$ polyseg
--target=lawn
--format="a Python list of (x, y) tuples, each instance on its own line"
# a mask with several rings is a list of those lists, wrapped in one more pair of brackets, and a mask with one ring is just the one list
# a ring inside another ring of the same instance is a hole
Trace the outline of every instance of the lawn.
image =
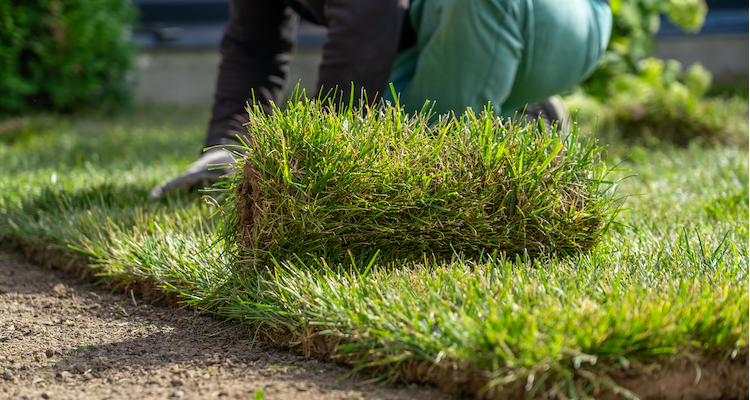
[[(296, 259), (251, 270), (235, 267), (235, 251), (222, 232), (222, 210), (217, 207), (227, 196), (218, 192), (213, 201), (198, 194), (178, 193), (157, 201), (146, 199), (149, 188), (185, 168), (198, 154), (208, 116), (206, 110), (140, 107), (131, 115), (33, 116), (0, 134), (0, 239), (65, 268), (81, 260), (92, 265), (104, 280), (120, 288), (147, 290), (153, 284), (195, 306), (247, 324), (250, 339), (265, 338), (314, 357), (334, 357), (382, 378), (410, 382), (430, 382), (451, 391), (516, 391), (524, 396), (546, 395), (561, 398), (595, 396), (608, 388), (629, 395), (616, 384), (628, 376), (649, 376), (655, 365), (689, 365), (691, 372), (707, 368), (727, 369), (734, 359), (748, 360), (748, 151), (740, 145), (687, 146), (615, 144), (604, 152), (607, 165), (616, 167), (609, 179), (619, 182), (617, 192), (623, 208), (596, 248), (571, 256), (490, 255), (369, 265), (370, 259), (356, 259), (337, 265)], [(584, 122), (583, 133), (594, 129)]]

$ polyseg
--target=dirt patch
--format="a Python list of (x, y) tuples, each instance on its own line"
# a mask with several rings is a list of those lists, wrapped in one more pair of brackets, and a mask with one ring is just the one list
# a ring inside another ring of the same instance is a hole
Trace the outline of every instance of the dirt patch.
[[(666, 366), (655, 365), (650, 368), (642, 368), (636, 376), (619, 373), (614, 378), (618, 384), (630, 390), (643, 400), (658, 399), (670, 400), (695, 399), (717, 400), (722, 399), (748, 399), (750, 374), (748, 368), (748, 355), (746, 347), (740, 354), (696, 362), (689, 362), (685, 360)], [(607, 393), (602, 399), (611, 399), (624, 398)]]
[(365, 375), (337, 382), (350, 368), (322, 362), (278, 349), (268, 343), (249, 343), (246, 331), (227, 322), (218, 325), (216, 320), (188, 309), (162, 308), (147, 304), (135, 296), (115, 294), (74, 279), (64, 272), (37, 267), (8, 252), (0, 251), (0, 399), (225, 399), (254, 399), (256, 391), (265, 391), (265, 399), (420, 399), (445, 400), (452, 398), (427, 385), (412, 387), (368, 383)]

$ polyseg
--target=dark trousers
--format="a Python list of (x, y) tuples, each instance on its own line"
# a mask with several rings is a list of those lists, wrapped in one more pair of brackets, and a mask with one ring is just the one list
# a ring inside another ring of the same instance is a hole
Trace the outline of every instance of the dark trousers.
[(259, 0), (232, 0), (231, 5), (231, 16), (220, 45), (220, 51), (222, 55), (212, 111), (205, 143), (205, 147), (238, 143), (237, 135), (244, 135), (248, 131), (242, 125), (248, 121), (246, 106), (255, 104), (270, 112), (272, 102), (277, 104), (281, 101), (295, 45), (299, 15), (281, 1)]

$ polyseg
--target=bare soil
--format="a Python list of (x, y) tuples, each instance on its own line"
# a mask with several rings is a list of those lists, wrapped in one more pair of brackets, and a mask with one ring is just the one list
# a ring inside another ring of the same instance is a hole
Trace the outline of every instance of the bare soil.
[(136, 296), (117, 294), (75, 279), (69, 274), (32, 265), (13, 253), (0, 250), (0, 399), (256, 399), (256, 392), (265, 392), (264, 399), (416, 399), (447, 400), (451, 397), (429, 386), (408, 387), (367, 382), (368, 376), (357, 376), (338, 382), (351, 369), (331, 363), (324, 363), (276, 348), (268, 343), (249, 343), (247, 333), (241, 328), (224, 331), (234, 326), (229, 323), (218, 324), (215, 319), (186, 308), (163, 308), (147, 304)]

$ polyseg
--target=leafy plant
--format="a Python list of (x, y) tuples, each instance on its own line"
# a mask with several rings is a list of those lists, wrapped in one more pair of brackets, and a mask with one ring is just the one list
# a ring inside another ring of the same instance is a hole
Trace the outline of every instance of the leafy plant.
[(135, 49), (129, 38), (129, 26), (135, 20), (136, 10), (129, 0), (7, 0), (0, 2), (0, 97), (0, 113), (10, 113), (15, 114), (37, 109), (68, 111), (79, 108), (127, 104), (131, 96)]
[(611, 0), (611, 6), (613, 13), (613, 28), (608, 48), (597, 69), (583, 84), (584, 90), (601, 101), (608, 95), (608, 82), (614, 77), (626, 74), (639, 74), (644, 71), (640, 61), (650, 56), (653, 52), (654, 42), (653, 37), (659, 29), (660, 23), (660, 16), (663, 12), (671, 22), (688, 32), (698, 32), (703, 25), (708, 10), (704, 0)]
[(609, 46), (596, 71), (582, 85), (566, 97), (571, 110), (577, 110), (580, 121), (592, 125), (595, 120), (598, 133), (609, 141), (616, 140), (635, 141), (652, 144), (661, 140), (684, 145), (694, 140), (706, 143), (728, 141), (747, 144), (747, 101), (737, 98), (706, 98), (712, 79), (711, 74), (699, 64), (695, 64), (683, 71), (683, 66), (675, 60), (661, 61), (650, 57), (654, 44), (653, 36), (658, 31), (662, 12), (673, 23), (687, 32), (698, 32), (705, 19), (707, 8), (704, 0), (613, 0), (611, 4), (614, 16), (614, 25)]

